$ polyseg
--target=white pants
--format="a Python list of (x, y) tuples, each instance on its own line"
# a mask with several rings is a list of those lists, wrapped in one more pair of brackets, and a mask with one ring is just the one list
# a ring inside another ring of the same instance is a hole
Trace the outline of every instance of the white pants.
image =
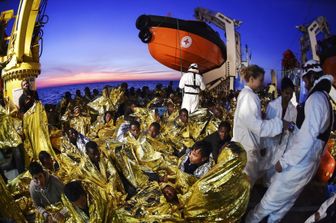
[(251, 187), (252, 188), (256, 181), (259, 179), (260, 175), (260, 168), (259, 166), (261, 158), (259, 151), (255, 150), (249, 150), (251, 151), (246, 151), (247, 153), (247, 162), (244, 171), (248, 176), (250, 181)]
[(294, 204), (296, 200), (302, 191), (304, 187), (311, 179), (314, 175), (317, 169), (319, 162), (313, 160), (310, 164), (298, 166), (292, 166), (280, 173), (276, 173), (274, 176), (273, 182), (266, 192), (261, 201), (254, 209), (249, 212), (246, 218), (245, 223), (257, 223), (261, 221), (264, 217), (269, 216), (267, 223), (276, 223), (280, 221), (290, 209)]
[(194, 112), (198, 107), (199, 101), (199, 96), (197, 95), (184, 93), (182, 104), (181, 108), (184, 108), (188, 110), (189, 114)]

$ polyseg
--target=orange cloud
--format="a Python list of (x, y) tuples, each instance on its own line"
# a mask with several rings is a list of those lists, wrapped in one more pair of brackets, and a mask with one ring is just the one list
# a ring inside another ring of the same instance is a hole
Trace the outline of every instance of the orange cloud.
[(90, 83), (103, 82), (114, 81), (147, 80), (178, 80), (180, 77), (180, 73), (172, 71), (172, 72), (166, 71), (168, 72), (148, 72), (150, 73), (142, 72), (127, 73), (123, 72), (106, 72), (88, 73), (82, 72), (75, 74), (64, 74), (42, 75), (37, 78), (37, 85), (40, 87), (44, 87), (57, 86), (77, 84), (84, 83)]

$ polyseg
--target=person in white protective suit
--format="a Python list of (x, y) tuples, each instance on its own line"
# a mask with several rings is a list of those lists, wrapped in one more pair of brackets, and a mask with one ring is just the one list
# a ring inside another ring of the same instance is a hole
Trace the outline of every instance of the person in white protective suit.
[(234, 116), (233, 131), (233, 136), (232, 141), (238, 142), (242, 144), (247, 153), (247, 163), (244, 170), (248, 176), (252, 187), (257, 179), (260, 177), (259, 165), (261, 160), (260, 149), (261, 149), (260, 140), (261, 137), (272, 137), (281, 133), (283, 128), (283, 121), (279, 117), (269, 120), (262, 120), (261, 115), (261, 106), (259, 97), (254, 92), (263, 86), (264, 73), (265, 73), (263, 69), (256, 65), (252, 65), (246, 68), (244, 78), (246, 82), (245, 86), (239, 94), (237, 102), (237, 105)]
[(302, 77), (309, 92), (304, 107), (304, 114), (297, 114), (302, 117), (302, 123), (296, 122), (299, 129), (290, 142), (285, 152), (275, 166), (277, 172), (273, 177), (271, 186), (268, 189), (258, 205), (248, 213), (245, 222), (250, 223), (260, 222), (264, 217), (268, 216), (267, 222), (270, 223), (280, 222), (285, 215), (294, 204), (295, 201), (307, 183), (312, 179), (319, 165), (321, 155), (323, 151), (325, 144), (329, 138), (333, 120), (332, 115), (332, 110), (328, 94), (331, 88), (331, 84), (333, 80), (332, 76), (328, 75), (322, 76), (323, 72), (317, 61), (311, 60), (304, 64)]
[[(269, 103), (266, 110), (266, 120), (270, 120), (276, 117), (283, 119), (290, 123), (295, 123), (297, 116), (297, 111), (296, 107), (292, 104), (291, 99), (293, 95), (294, 89), (294, 85), (290, 78), (284, 77), (281, 82), (281, 96), (270, 102)], [(293, 134), (291, 131), (283, 131), (282, 133), (274, 137), (267, 137), (262, 139), (263, 148), (266, 148), (266, 153), (262, 160), (264, 160), (260, 170), (265, 172), (264, 178), (264, 182), (266, 186), (270, 186), (271, 178), (275, 172), (274, 166), (280, 158), (284, 152), (288, 145), (288, 143)]]
[(198, 66), (196, 63), (192, 63), (189, 67), (188, 72), (183, 74), (180, 80), (179, 84), (179, 88), (183, 90), (183, 99), (181, 108), (184, 108), (188, 110), (189, 114), (194, 112), (198, 107), (199, 101), (199, 93), (204, 90), (205, 90), (205, 85), (202, 77), (199, 73)]
[(336, 208), (336, 202), (335, 204), (336, 198), (336, 194), (333, 194), (330, 198), (325, 201), (320, 207), (317, 212), (316, 212), (308, 218), (305, 222), (306, 223), (312, 223), (316, 222), (327, 223), (331, 223), (335, 222), (336, 214), (335, 212)]

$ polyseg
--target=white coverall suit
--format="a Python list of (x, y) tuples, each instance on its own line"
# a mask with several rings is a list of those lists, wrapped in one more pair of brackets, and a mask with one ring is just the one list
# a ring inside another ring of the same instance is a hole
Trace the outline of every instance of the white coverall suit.
[(272, 137), (281, 133), (282, 129), (282, 121), (280, 118), (276, 117), (270, 120), (262, 120), (261, 115), (261, 110), (260, 99), (253, 91), (249, 86), (245, 86), (239, 94), (237, 104), (236, 110), (234, 115), (233, 132), (233, 136), (232, 141), (238, 142), (242, 144), (247, 153), (247, 163), (244, 170), (247, 174), (249, 176), (251, 185), (253, 186), (255, 182), (260, 176), (259, 165), (261, 160), (260, 151), (260, 137)]
[(205, 89), (205, 85), (203, 81), (203, 79), (201, 75), (196, 73), (188, 72), (189, 73), (184, 73), (181, 78), (179, 84), (179, 88), (184, 90), (183, 91), (183, 99), (181, 108), (184, 108), (188, 110), (189, 114), (194, 112), (198, 107), (199, 101), (199, 93)]
[[(263, 161), (261, 165), (261, 171), (265, 171), (265, 181), (268, 186), (270, 185), (270, 181), (271, 177), (275, 174), (274, 164), (280, 159), (288, 145), (288, 143), (293, 134), (287, 130), (282, 133), (274, 137), (270, 137), (262, 138), (262, 143), (264, 148), (266, 148), (266, 155), (262, 159)], [(281, 96), (276, 99), (270, 102), (269, 103), (266, 110), (266, 120), (270, 120), (276, 117), (282, 119), (282, 110), (283, 112), (282, 103), (282, 98)], [(289, 122), (296, 122), (297, 114), (297, 110), (290, 100), (289, 102), (283, 119)]]
[(321, 155), (324, 148), (325, 142), (319, 139), (318, 140), (319, 135), (326, 131), (330, 125), (331, 121), (330, 109), (328, 99), (324, 92), (316, 91), (308, 97), (305, 103), (304, 111), (305, 113), (305, 118), (299, 131), (293, 136), (293, 140), (290, 141), (287, 149), (279, 161), (282, 167), (282, 172), (276, 172), (272, 180), (272, 183), (266, 192), (260, 203), (252, 210), (248, 214), (245, 222), (250, 223), (256, 223), (261, 221), (264, 217), (269, 216), (267, 223), (272, 223), (279, 222), (294, 204), (297, 198), (305, 186), (313, 177), (319, 165)]

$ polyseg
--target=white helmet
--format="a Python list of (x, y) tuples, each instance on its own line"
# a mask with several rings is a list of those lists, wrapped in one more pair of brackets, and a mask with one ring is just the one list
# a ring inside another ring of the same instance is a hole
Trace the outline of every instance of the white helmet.
[(188, 72), (197, 73), (198, 75), (199, 72), (197, 63), (194, 63), (190, 64), (188, 71)]
[(303, 77), (307, 74), (312, 71), (316, 73), (319, 73), (323, 71), (321, 67), (319, 62), (315, 60), (310, 60), (306, 62), (303, 66), (303, 70), (302, 77)]

